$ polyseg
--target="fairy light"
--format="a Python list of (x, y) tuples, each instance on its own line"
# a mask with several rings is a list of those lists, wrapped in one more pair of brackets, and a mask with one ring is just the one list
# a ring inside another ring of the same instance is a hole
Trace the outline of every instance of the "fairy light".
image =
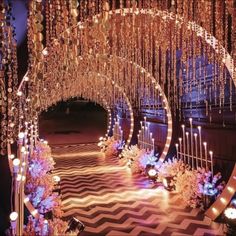
[(227, 202), (225, 198), (221, 197), (220, 200), (223, 204), (226, 204)]
[(14, 159), (15, 157), (15, 155), (14, 154), (10, 154), (9, 157), (9, 159)]
[(28, 82), (29, 81), (29, 77), (27, 76), (25, 76), (24, 79), (24, 81)]
[(11, 212), (10, 217), (11, 222), (12, 221), (16, 221), (18, 217), (18, 213), (16, 212)]
[(228, 185), (227, 190), (232, 193), (235, 191), (233, 187), (229, 186)]
[(218, 212), (218, 210), (214, 207), (213, 206), (212, 210), (214, 214), (217, 214)]
[(29, 202), (30, 198), (29, 200), (29, 197), (25, 197), (24, 200), (24, 202), (25, 204)]
[(13, 164), (15, 167), (19, 166), (20, 162), (21, 161), (17, 158), (13, 160)]
[(20, 132), (18, 135), (19, 140), (20, 139), (23, 139), (25, 135), (24, 132)]
[(53, 176), (53, 180), (57, 183), (59, 183), (61, 179), (60, 178), (59, 176)]
[(153, 177), (157, 176), (157, 171), (156, 170), (152, 168), (152, 170), (151, 168), (148, 172), (148, 176), (152, 178)]
[(38, 210), (36, 209), (34, 209), (31, 213), (34, 217), (38, 214)]

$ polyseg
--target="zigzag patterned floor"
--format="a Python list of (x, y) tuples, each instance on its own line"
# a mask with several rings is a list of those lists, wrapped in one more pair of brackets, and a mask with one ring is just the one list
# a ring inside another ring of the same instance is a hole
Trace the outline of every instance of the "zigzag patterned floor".
[(56, 168), (55, 173), (61, 177), (62, 199), (65, 213), (64, 216), (68, 220), (71, 216), (75, 216), (85, 224), (85, 230), (81, 235), (86, 235), (91, 236), (96, 235), (121, 236), (126, 235), (135, 236), (170, 235), (174, 236), (193, 235), (197, 236), (208, 235), (223, 235), (221, 226), (212, 222), (196, 209), (186, 208), (176, 194), (168, 192), (161, 187), (153, 186), (146, 178), (138, 176), (132, 176), (128, 168), (119, 166), (117, 160), (108, 160), (99, 151), (95, 144), (79, 144), (81, 145), (61, 146), (53, 146), (53, 153), (56, 163)]

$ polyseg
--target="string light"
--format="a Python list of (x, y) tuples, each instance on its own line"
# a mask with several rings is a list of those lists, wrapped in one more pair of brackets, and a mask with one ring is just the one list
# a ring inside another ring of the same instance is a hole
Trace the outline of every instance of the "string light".
[(16, 221), (18, 217), (18, 213), (16, 212), (12, 212), (10, 215), (10, 220), (12, 221)]

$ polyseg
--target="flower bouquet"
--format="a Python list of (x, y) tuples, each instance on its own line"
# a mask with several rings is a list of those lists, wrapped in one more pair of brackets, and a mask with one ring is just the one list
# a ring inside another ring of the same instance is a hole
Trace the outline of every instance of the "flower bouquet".
[(114, 137), (102, 138), (104, 137), (100, 138), (100, 143), (99, 141), (98, 145), (101, 149), (102, 152), (106, 154), (104, 155), (107, 157), (111, 157), (118, 156), (122, 149), (124, 145), (124, 141), (119, 140), (115, 140)]
[(175, 187), (176, 178), (177, 174), (181, 174), (185, 172), (186, 169), (190, 169), (189, 168), (182, 160), (179, 160), (175, 158), (168, 160), (161, 165), (158, 170), (158, 181), (162, 182), (167, 189), (169, 190), (173, 190)]
[(132, 173), (139, 173), (143, 171), (143, 168), (141, 164), (140, 165), (140, 160), (145, 153), (146, 153), (145, 150), (141, 149), (139, 149), (137, 145), (132, 145), (129, 147), (126, 146), (123, 150), (120, 155), (120, 163), (124, 165), (126, 165), (130, 168), (131, 168)]

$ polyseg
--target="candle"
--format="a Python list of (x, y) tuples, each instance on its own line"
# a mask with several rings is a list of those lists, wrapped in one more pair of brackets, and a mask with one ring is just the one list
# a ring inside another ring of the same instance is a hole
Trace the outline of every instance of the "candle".
[(154, 138), (152, 138), (153, 151), (155, 152), (155, 151)]
[(200, 153), (201, 167), (203, 167), (203, 161), (202, 158), (203, 160), (202, 151), (202, 141), (201, 130), (201, 126), (198, 126), (199, 135), (199, 139)]
[(192, 168), (194, 168), (194, 164), (193, 151), (193, 131), (192, 122), (192, 118), (189, 118), (190, 124), (190, 136), (191, 148), (191, 152), (192, 164)]
[(205, 157), (205, 161), (206, 169), (208, 169), (208, 165), (207, 154), (207, 143), (205, 142), (202, 144), (204, 145)]
[(195, 148), (196, 162), (196, 166), (198, 169), (198, 151), (197, 138), (197, 133), (194, 133), (195, 144)]
[(175, 145), (176, 147), (177, 159), (179, 159), (178, 150), (179, 152), (178, 148), (178, 144), (176, 143)]
[(186, 148), (185, 135), (185, 127), (186, 126), (182, 125), (183, 140), (183, 148), (184, 162), (186, 162)]
[(211, 171), (213, 177), (213, 152), (211, 151), (209, 151), (211, 162)]
[(182, 159), (183, 158), (182, 153), (182, 138), (179, 138), (179, 142), (180, 152), (180, 158)]
[(186, 136), (187, 150), (187, 159), (188, 157), (187, 161), (188, 159), (188, 164), (190, 164), (190, 160), (189, 155), (190, 154), (189, 151), (189, 132), (186, 132)]

